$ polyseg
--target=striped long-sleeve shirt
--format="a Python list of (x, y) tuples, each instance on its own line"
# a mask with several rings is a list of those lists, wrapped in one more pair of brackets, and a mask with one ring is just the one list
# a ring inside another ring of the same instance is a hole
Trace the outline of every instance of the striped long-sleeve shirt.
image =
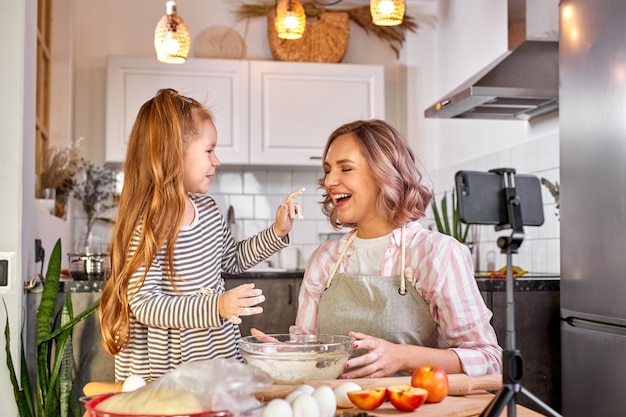
[[(236, 241), (228, 230), (215, 202), (210, 196), (190, 195), (196, 209), (196, 215), (192, 225), (181, 227), (175, 249), (174, 266), (179, 277), (174, 288), (165, 275), (166, 255), (163, 247), (154, 258), (144, 282), (138, 291), (132, 290), (145, 271), (142, 267), (134, 273), (129, 283), (130, 323), (130, 338), (128, 346), (115, 357), (115, 377), (117, 381), (123, 380), (131, 374), (137, 374), (148, 380), (153, 380), (184, 363), (221, 357), (242, 359), (237, 344), (240, 334), (238, 326), (219, 316), (219, 295), (224, 292), (224, 282), (220, 271), (236, 274), (246, 270), (289, 244), (289, 237), (279, 238), (271, 227), (246, 240)], [(130, 248), (135, 250), (137, 241)]]
[[(495, 332), (489, 321), (492, 315), (481, 296), (474, 277), (471, 255), (467, 247), (451, 237), (425, 229), (417, 222), (410, 222), (406, 229), (406, 266), (412, 267), (415, 272), (414, 286), (429, 305), (431, 314), (438, 327), (437, 348), (454, 349), (460, 359), (465, 373), (471, 376), (502, 373), (502, 349), (498, 344)], [(329, 274), (347, 240), (347, 235), (342, 238), (325, 242), (311, 255), (306, 270), (299, 296), (299, 304), (296, 324), (293, 330), (308, 333), (317, 333), (318, 303)], [(401, 249), (401, 228), (392, 232), (390, 245), (385, 252), (380, 270), (380, 277), (398, 275)], [(348, 271), (353, 253), (352, 247), (347, 253), (338, 272)]]

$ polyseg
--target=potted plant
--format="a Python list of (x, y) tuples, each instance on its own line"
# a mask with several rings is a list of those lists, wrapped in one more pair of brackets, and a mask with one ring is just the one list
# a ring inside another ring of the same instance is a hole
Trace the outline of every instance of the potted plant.
[(73, 197), (81, 202), (81, 206), (86, 216), (86, 224), (84, 230), (75, 245), (74, 252), (68, 253), (70, 264), (70, 273), (75, 280), (100, 280), (106, 278), (110, 269), (110, 258), (99, 238), (94, 235), (93, 228), (96, 221), (110, 222), (111, 220), (101, 216), (103, 212), (114, 207), (113, 196), (115, 192), (116, 174), (114, 170), (104, 166), (97, 166), (90, 162), (83, 160), (80, 168), (73, 178)]
[(83, 210), (87, 218), (85, 230), (84, 240), (78, 243), (85, 247), (89, 246), (88, 241), (92, 236), (94, 223), (99, 220), (108, 221), (100, 215), (105, 211), (114, 207), (112, 199), (115, 192), (116, 174), (114, 170), (104, 166), (97, 166), (88, 161), (82, 160), (79, 168), (72, 178), (72, 188), (74, 198), (80, 201)]
[[(34, 361), (26, 357), (23, 340), (21, 340), (20, 359), (22, 372), (21, 379), (18, 380), (10, 350), (10, 333), (8, 317), (5, 327), (5, 345), (8, 368), (20, 417), (64, 417), (68, 416), (79, 417), (82, 413), (77, 399), (73, 393), (73, 370), (72, 331), (75, 325), (95, 312), (99, 306), (99, 300), (77, 316), (73, 316), (71, 292), (66, 292), (66, 298), (61, 311), (55, 311), (57, 301), (61, 271), (61, 244), (59, 239), (51, 254), (45, 279), (40, 303), (37, 312), (37, 329), (36, 348)], [(32, 366), (36, 371), (36, 381), (31, 381), (28, 370)]]
[[(435, 219), (436, 225), (439, 232), (452, 236), (462, 243), (467, 243), (467, 240), (469, 232), (469, 225), (463, 226), (460, 219), (458, 206), (455, 189), (453, 187), (452, 196), (452, 215), (448, 215), (447, 193), (445, 193), (441, 200), (441, 212), (434, 198), (431, 205)], [(452, 224), (450, 224), (450, 217), (452, 220)]]

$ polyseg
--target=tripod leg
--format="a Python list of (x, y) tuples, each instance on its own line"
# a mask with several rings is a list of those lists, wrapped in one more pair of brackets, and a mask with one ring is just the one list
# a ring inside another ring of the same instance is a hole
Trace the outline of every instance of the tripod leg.
[(535, 403), (541, 407), (551, 415), (551, 416), (556, 417), (561, 417), (561, 415), (559, 414), (553, 409), (548, 405), (542, 401), (537, 397), (523, 387), (521, 387), (521, 392)]
[(516, 406), (514, 398), (515, 392), (512, 386), (508, 385), (504, 385), (480, 415), (480, 417), (499, 417), (501, 414), (505, 406), (509, 405), (508, 412), (508, 417), (515, 417)]

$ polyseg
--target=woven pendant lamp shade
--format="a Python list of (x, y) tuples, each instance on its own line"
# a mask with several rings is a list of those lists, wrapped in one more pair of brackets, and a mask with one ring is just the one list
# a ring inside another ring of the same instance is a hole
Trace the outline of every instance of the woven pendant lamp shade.
[(191, 40), (188, 28), (183, 19), (178, 16), (176, 12), (176, 5), (174, 1), (166, 1), (166, 14), (161, 18), (156, 27), (155, 32), (154, 42), (157, 58), (160, 62), (177, 64), (185, 62), (187, 58), (191, 44)]
[(402, 23), (405, 11), (405, 7), (404, 0), (370, 0), (370, 11), (372, 16), (372, 20), (375, 25), (382, 26), (394, 26)]
[(306, 16), (303, 5), (297, 0), (279, 0), (276, 10), (275, 28), (279, 39), (300, 39), (304, 33), (306, 22)]

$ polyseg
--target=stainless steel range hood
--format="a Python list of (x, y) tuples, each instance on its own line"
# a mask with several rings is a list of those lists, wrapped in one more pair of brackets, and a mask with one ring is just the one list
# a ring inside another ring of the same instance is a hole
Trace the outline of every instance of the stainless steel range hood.
[(425, 110), (425, 117), (438, 118), (514, 119), (529, 120), (535, 117), (558, 110), (558, 2), (541, 0), (509, 0), (508, 8), (509, 50), (477, 74), (437, 102)]

